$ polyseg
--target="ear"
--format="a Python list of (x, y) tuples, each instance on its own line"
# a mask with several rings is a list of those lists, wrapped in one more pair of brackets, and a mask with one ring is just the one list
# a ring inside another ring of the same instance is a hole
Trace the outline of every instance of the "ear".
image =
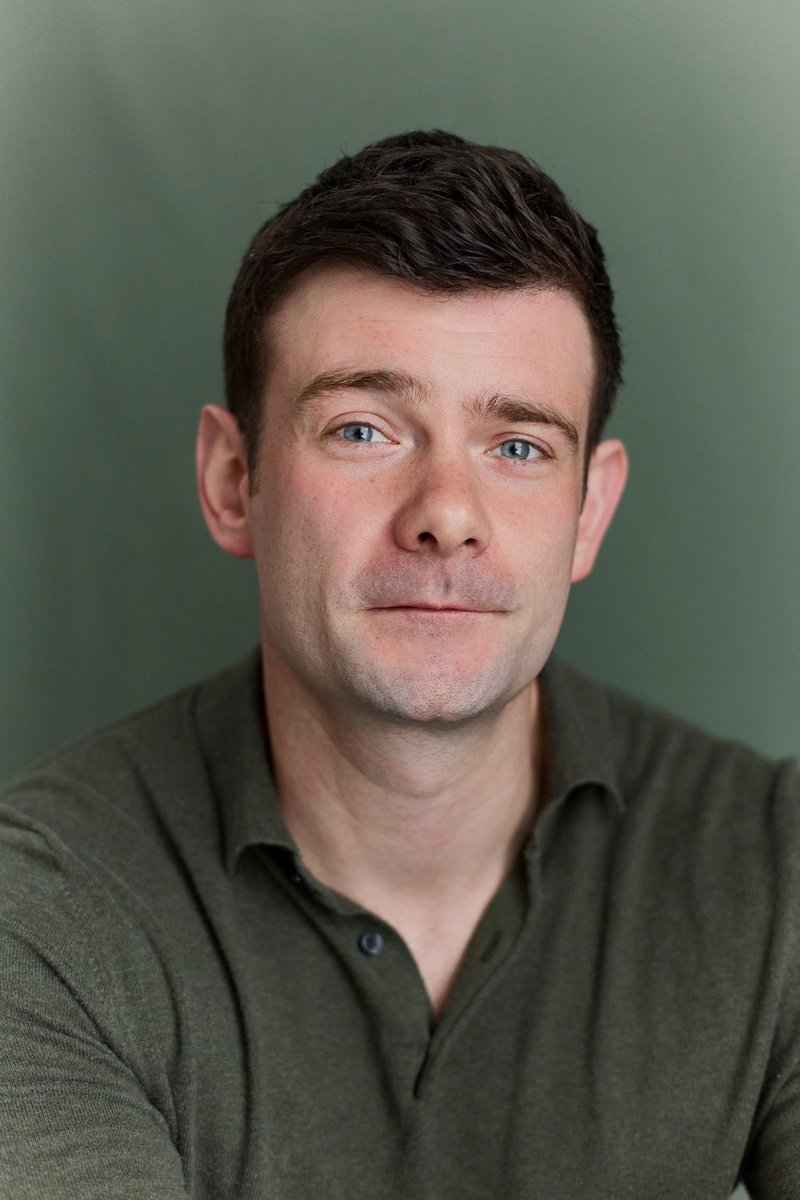
[(624, 490), (628, 472), (628, 460), (624, 445), (619, 440), (609, 439), (600, 442), (592, 454), (588, 471), (586, 491), (579, 521), (577, 538), (573, 561), (571, 582), (575, 583), (585, 578), (590, 574), (604, 537)]
[(196, 444), (196, 470), (200, 503), (207, 526), (217, 545), (229, 554), (239, 557), (252, 557), (253, 552), (250, 533), (249, 504), (249, 476), (245, 446), (237, 421), (231, 413), (217, 406), (209, 405), (202, 409)]

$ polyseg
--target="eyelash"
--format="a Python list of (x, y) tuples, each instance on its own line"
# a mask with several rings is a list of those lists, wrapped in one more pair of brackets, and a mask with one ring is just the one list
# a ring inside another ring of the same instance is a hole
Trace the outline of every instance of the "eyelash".
[(517, 443), (531, 447), (535, 454), (529, 458), (525, 459), (515, 459), (507, 456), (506, 461), (515, 461), (521, 463), (525, 463), (535, 461), (540, 458), (545, 459), (552, 457), (543, 448), (529, 439), (522, 437), (514, 437), (502, 440), (495, 449), (498, 449), (504, 445)]
[[(526, 437), (510, 437), (502, 440), (495, 449), (507, 444), (518, 443), (529, 446), (535, 453), (534, 458), (522, 459), (516, 459), (506, 456), (506, 461), (521, 463), (535, 461), (539, 458), (548, 459), (553, 456), (536, 443)], [(341, 433), (344, 429), (361, 427), (371, 429), (378, 433), (383, 437), (387, 437), (380, 429), (369, 421), (347, 421), (337, 426), (330, 431), (331, 436)], [(369, 445), (369, 441), (350, 440), (341, 438), (342, 441), (349, 441), (349, 445)]]
[[(387, 436), (376, 426), (370, 422), (366, 421), (349, 421), (341, 424), (330, 431), (331, 435), (341, 433), (342, 430), (350, 428), (367, 428), (371, 429), (385, 437)], [(360, 444), (357, 440), (349, 444)], [(370, 444), (366, 442), (362, 444)]]

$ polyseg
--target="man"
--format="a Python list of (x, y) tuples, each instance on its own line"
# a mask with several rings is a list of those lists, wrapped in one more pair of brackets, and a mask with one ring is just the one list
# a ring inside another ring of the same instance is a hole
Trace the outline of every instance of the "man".
[(201, 504), (213, 538), (229, 554), (254, 557), (260, 588), (261, 652), (242, 664), (56, 756), (8, 790), (3, 804), (1, 1196), (411, 1200), (725, 1197), (745, 1177), (757, 1197), (800, 1198), (799, 786), (795, 774), (591, 683), (550, 657), (571, 584), (589, 573), (626, 481), (624, 446), (600, 436), (620, 377), (620, 350), (598, 238), (551, 181), (520, 155), (433, 132), (390, 138), (336, 164), (260, 229), (246, 254), (229, 303), (225, 343), (228, 408), (203, 411), (196, 453)]

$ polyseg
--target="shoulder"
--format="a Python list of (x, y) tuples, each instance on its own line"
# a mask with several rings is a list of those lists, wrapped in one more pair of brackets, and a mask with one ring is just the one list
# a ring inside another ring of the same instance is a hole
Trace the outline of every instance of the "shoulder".
[(800, 774), (793, 759), (773, 760), (740, 743), (714, 735), (692, 723), (621, 690), (593, 681), (562, 662), (555, 662), (548, 680), (561, 724), (568, 713), (566, 738), (571, 748), (585, 743), (584, 758), (619, 799), (626, 838), (663, 854), (677, 853), (680, 861), (716, 875), (729, 871), (740, 881), (748, 872), (774, 878), (775, 873), (794, 877), (800, 866)]
[(197, 744), (192, 725), (198, 687), (186, 689), (120, 721), (59, 749), (34, 767), (4, 785), (0, 792), (0, 813), (7, 823), (12, 818), (40, 827), (47, 827), (66, 836), (80, 832), (92, 838), (92, 830), (110, 832), (116, 821), (145, 823), (154, 797), (164, 795), (166, 777), (186, 776), (197, 756)]
[(179, 1079), (180, 1056), (193, 1054), (191, 965), (204, 943), (203, 915), (195, 899), (196, 888), (219, 860), (219, 823), (215, 796), (205, 763), (203, 710), (218, 684), (198, 684), (56, 752), (39, 765), (6, 785), (0, 793), (0, 1028), (13, 1033), (19, 1061), (37, 1070), (38, 1047), (60, 1043), (54, 1077), (72, 1069), (71, 1049), (82, 1050), (73, 1074), (96, 1067), (109, 1096), (121, 1077), (124, 1090), (131, 1082), (170, 1119), (172, 1087)]
[(41, 963), (55, 964), (54, 973), (78, 996), (115, 995), (125, 1013), (139, 1014), (140, 1006), (127, 993), (148, 984), (154, 997), (178, 994), (177, 952), (182, 940), (202, 922), (195, 893), (223, 871), (221, 813), (213, 773), (241, 713), (252, 701), (253, 664), (250, 659), (212, 679), (185, 689), (136, 714), (64, 748), (1, 789), (0, 804), (0, 975), (25, 967), (25, 988), (42, 975)]
[(605, 687), (604, 691), (611, 725), (616, 769), (622, 790), (628, 802), (634, 806), (648, 797), (681, 807), (702, 804), (707, 816), (710, 810), (725, 810), (728, 814), (754, 812), (777, 797), (800, 803), (800, 774), (793, 759), (774, 760), (738, 741), (715, 735), (695, 724), (615, 688)]
[(559, 664), (560, 702), (578, 711), (572, 725), (593, 742), (605, 789), (616, 794), (615, 821), (591, 827), (608, 837), (605, 882), (617, 908), (646, 939), (648, 953), (663, 954), (669, 970), (685, 962), (718, 982), (721, 996), (730, 985), (753, 998), (768, 991), (771, 1003), (780, 1004), (779, 997), (793, 994), (800, 965), (800, 775), (793, 760), (774, 761), (737, 742), (724, 739), (619, 690), (594, 682)]
[(605, 741), (605, 750), (625, 800), (634, 803), (645, 794), (666, 792), (677, 793), (698, 791), (705, 795), (719, 791), (728, 795), (755, 796), (773, 791), (776, 781), (786, 783), (790, 790), (800, 779), (797, 764), (793, 759), (774, 760), (739, 742), (716, 735), (677, 715), (617, 688), (591, 679), (564, 662), (557, 659), (551, 667), (561, 705), (568, 702), (580, 711), (588, 734)]
[(137, 713), (65, 747), (0, 789), (0, 843), (3, 847), (4, 875), (24, 844), (30, 853), (59, 859), (61, 863), (78, 862), (125, 881), (147, 878), (150, 888), (156, 886), (159, 871), (173, 871), (177, 861), (193, 853), (210, 853), (219, 847), (219, 817), (209, 758), (219, 758), (219, 745), (209, 748), (222, 714), (235, 710), (234, 700), (248, 690), (247, 683), (254, 675), (252, 657), (211, 679), (186, 688)]

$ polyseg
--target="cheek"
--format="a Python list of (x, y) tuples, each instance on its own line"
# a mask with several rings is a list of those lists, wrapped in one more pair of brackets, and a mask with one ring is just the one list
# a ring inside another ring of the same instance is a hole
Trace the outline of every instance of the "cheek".
[(321, 477), (321, 471), (297, 467), (283, 474), (269, 501), (263, 507), (262, 535), (259, 539), (261, 554), (266, 571), (291, 575), (298, 587), (324, 584), (326, 578), (360, 555), (365, 545), (374, 534), (376, 522), (376, 495), (368, 480), (351, 481)]
[(501, 512), (494, 531), (504, 548), (504, 555), (510, 563), (516, 562), (524, 570), (526, 566), (539, 588), (551, 581), (556, 585), (564, 574), (569, 576), (578, 528), (578, 512), (572, 494), (557, 496), (543, 493), (539, 495), (532, 495)]

